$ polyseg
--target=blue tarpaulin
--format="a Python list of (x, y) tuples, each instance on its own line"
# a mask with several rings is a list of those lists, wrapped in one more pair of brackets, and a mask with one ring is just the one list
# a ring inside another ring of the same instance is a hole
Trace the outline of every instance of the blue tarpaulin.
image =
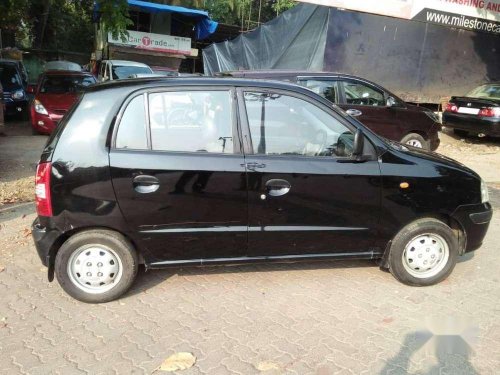
[(128, 4), (131, 6), (137, 7), (143, 10), (151, 13), (164, 12), (175, 13), (195, 19), (197, 22), (195, 27), (196, 39), (200, 40), (208, 37), (217, 30), (218, 23), (210, 19), (208, 12), (200, 10), (186, 8), (184, 7), (161, 4), (137, 0), (128, 0)]

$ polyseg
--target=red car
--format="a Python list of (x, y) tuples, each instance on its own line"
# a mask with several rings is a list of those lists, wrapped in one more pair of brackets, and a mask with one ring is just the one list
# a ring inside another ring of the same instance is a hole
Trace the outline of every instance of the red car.
[(72, 106), (77, 100), (83, 88), (96, 83), (96, 79), (92, 74), (84, 72), (62, 71), (54, 71), (46, 71), (40, 76), (36, 88), (32, 90), (34, 94), (34, 99), (31, 104), (30, 108), (33, 133), (38, 134), (50, 134), (55, 128), (64, 115)]

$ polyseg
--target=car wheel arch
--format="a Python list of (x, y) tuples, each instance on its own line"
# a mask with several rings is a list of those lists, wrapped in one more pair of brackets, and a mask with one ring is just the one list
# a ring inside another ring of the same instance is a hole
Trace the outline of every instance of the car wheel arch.
[(125, 233), (120, 231), (113, 228), (102, 226), (90, 226), (88, 227), (82, 227), (74, 228), (61, 234), (53, 244), (49, 251), (48, 274), (48, 278), (49, 282), (52, 282), (54, 278), (54, 274), (55, 260), (58, 252), (62, 245), (69, 239), (75, 235), (81, 233), (89, 231), (99, 230), (113, 232), (117, 233), (121, 235), (130, 242), (135, 249), (139, 260), (139, 264), (145, 264), (145, 261), (140, 249), (140, 248), (136, 243), (130, 236)]
[(425, 214), (415, 217), (411, 222), (405, 223), (395, 230), (393, 237), (387, 241), (384, 248), (382, 256), (377, 260), (377, 264), (381, 269), (388, 270), (389, 266), (388, 262), (390, 249), (394, 238), (399, 231), (406, 226), (420, 220), (427, 219), (434, 219), (440, 221), (445, 224), (449, 226), (457, 238), (459, 246), (459, 255), (463, 255), (465, 251), (467, 239), (465, 230), (460, 222), (451, 216), (451, 214), (443, 214)]

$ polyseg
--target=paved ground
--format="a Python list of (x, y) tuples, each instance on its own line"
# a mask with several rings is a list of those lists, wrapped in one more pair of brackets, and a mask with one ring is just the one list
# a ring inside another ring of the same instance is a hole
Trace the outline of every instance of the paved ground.
[[(102, 305), (86, 305), (69, 298), (56, 283), (47, 283), (45, 270), (40, 263), (29, 235), (29, 225), (34, 217), (32, 203), (0, 207), (0, 374), (4, 374), (151, 373), (171, 354), (182, 351), (193, 353), (197, 358), (196, 364), (182, 374), (259, 374), (500, 374), (500, 276), (498, 272), (500, 253), (497, 239), (500, 235), (500, 213), (496, 212), (484, 246), (472, 256), (463, 257), (451, 277), (439, 285), (426, 288), (411, 288), (398, 283), (387, 273), (380, 271), (372, 262), (329, 262), (298, 264), (197, 268), (141, 272), (132, 290), (121, 300)], [(0, 159), (5, 160), (4, 146), (7, 139), (15, 143), (17, 137), (0, 138)], [(491, 188), (493, 204), (500, 209), (500, 190)], [(30, 164), (33, 160), (23, 151), (15, 157)], [(500, 181), (495, 173), (490, 181)]]

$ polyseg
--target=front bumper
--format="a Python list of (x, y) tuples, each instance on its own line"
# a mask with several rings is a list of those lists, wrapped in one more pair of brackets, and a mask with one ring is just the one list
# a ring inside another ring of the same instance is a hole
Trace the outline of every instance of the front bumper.
[(9, 115), (13, 115), (28, 111), (28, 102), (25, 100), (16, 100), (8, 99), (6, 100), (5, 101), (5, 114)]
[(475, 134), (483, 134), (496, 137), (500, 135), (500, 118), (474, 117), (470, 116), (472, 115), (453, 113), (446, 113), (446, 111), (443, 115), (443, 125), (450, 128), (466, 131)]
[(33, 129), (40, 133), (51, 134), (55, 129), (63, 116), (57, 114), (49, 113), (49, 115), (44, 115), (37, 113), (31, 105), (31, 121)]
[(36, 249), (39, 256), (43, 265), (49, 268), (49, 280), (52, 281), (53, 277), (54, 255), (55, 255), (56, 245), (62, 237), (62, 233), (57, 230), (44, 227), (40, 224), (39, 218), (36, 218), (32, 224), (31, 230)]
[(480, 204), (464, 205), (457, 208), (451, 216), (460, 223), (465, 233), (466, 237), (465, 241), (464, 252), (468, 252), (476, 250), (481, 246), (488, 229), (492, 217), (493, 211), (492, 207), (490, 203)]

